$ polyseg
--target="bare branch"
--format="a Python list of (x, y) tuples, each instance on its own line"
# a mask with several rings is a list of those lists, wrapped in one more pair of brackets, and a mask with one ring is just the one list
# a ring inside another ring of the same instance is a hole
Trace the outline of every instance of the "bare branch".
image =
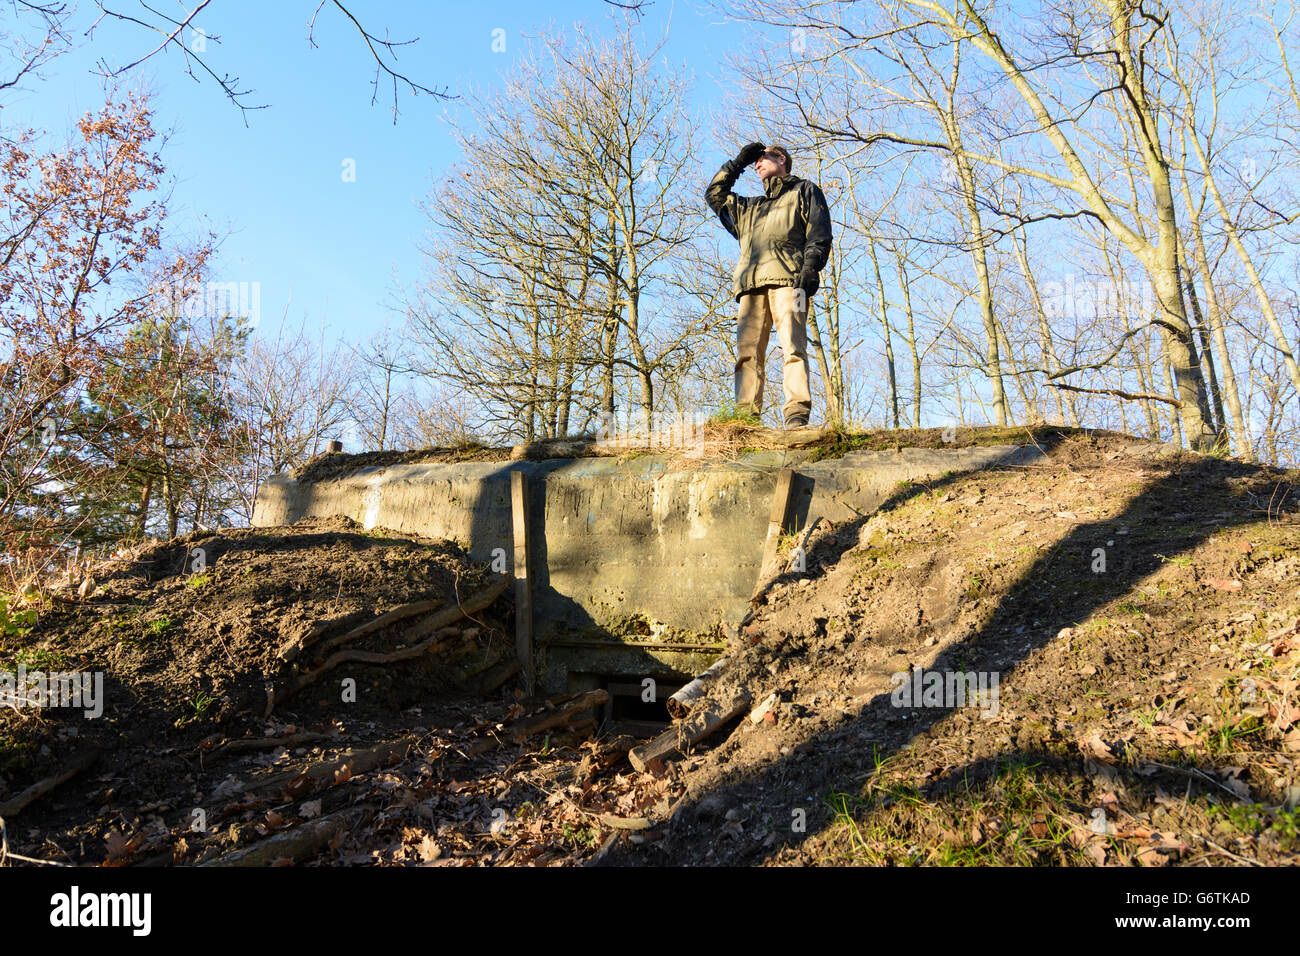
[(1111, 395), (1125, 400), (1136, 401), (1146, 400), (1157, 401), (1168, 404), (1176, 408), (1181, 408), (1183, 404), (1180, 400), (1153, 393), (1132, 393), (1117, 389), (1090, 389), (1059, 383), (1049, 383), (1050, 387), (1073, 392), (1090, 394)]

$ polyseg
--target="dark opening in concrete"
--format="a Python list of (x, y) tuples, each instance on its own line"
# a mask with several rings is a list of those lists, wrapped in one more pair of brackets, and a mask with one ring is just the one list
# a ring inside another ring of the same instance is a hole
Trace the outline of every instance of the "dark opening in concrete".
[(650, 691), (643, 682), (629, 683), (627, 675), (601, 675), (601, 686), (610, 693), (610, 701), (606, 708), (608, 725), (615, 733), (658, 733), (671, 723), (666, 707), (667, 699), (680, 688), (681, 684), (656, 681), (653, 687), (653, 700), (647, 700)]

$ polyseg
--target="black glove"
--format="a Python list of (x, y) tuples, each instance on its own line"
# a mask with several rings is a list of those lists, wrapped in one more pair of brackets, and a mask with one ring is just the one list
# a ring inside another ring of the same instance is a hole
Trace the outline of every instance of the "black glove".
[(755, 163), (762, 155), (765, 150), (764, 144), (757, 142), (752, 142), (741, 149), (736, 158), (736, 162), (740, 168), (747, 167)]
[(819, 287), (819, 277), (818, 272), (810, 267), (804, 266), (801, 270), (796, 282), (796, 287), (803, 290), (807, 296), (811, 296), (816, 293)]

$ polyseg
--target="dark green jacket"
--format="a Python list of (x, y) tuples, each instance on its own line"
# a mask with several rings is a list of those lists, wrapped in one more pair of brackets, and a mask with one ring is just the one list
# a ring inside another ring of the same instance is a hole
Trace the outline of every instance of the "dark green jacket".
[[(831, 248), (832, 236), (828, 207), (823, 193), (816, 184), (792, 175), (769, 178), (765, 183), (765, 196), (750, 197), (737, 195), (730, 190), (743, 171), (733, 158), (723, 165), (707, 187), (705, 197), (709, 205), (718, 215), (723, 225), (740, 243), (740, 254), (733, 278), (733, 293), (737, 299), (746, 292), (769, 285), (795, 285), (803, 265), (808, 264), (818, 273), (824, 268)], [(815, 292), (819, 283), (815, 281), (809, 294)]]

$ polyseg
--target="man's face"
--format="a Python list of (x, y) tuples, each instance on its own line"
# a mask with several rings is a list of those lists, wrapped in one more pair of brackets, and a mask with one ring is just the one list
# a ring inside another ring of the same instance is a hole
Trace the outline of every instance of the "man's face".
[(787, 174), (784, 157), (779, 153), (769, 149), (757, 160), (754, 167), (764, 182), (773, 176), (783, 177)]

